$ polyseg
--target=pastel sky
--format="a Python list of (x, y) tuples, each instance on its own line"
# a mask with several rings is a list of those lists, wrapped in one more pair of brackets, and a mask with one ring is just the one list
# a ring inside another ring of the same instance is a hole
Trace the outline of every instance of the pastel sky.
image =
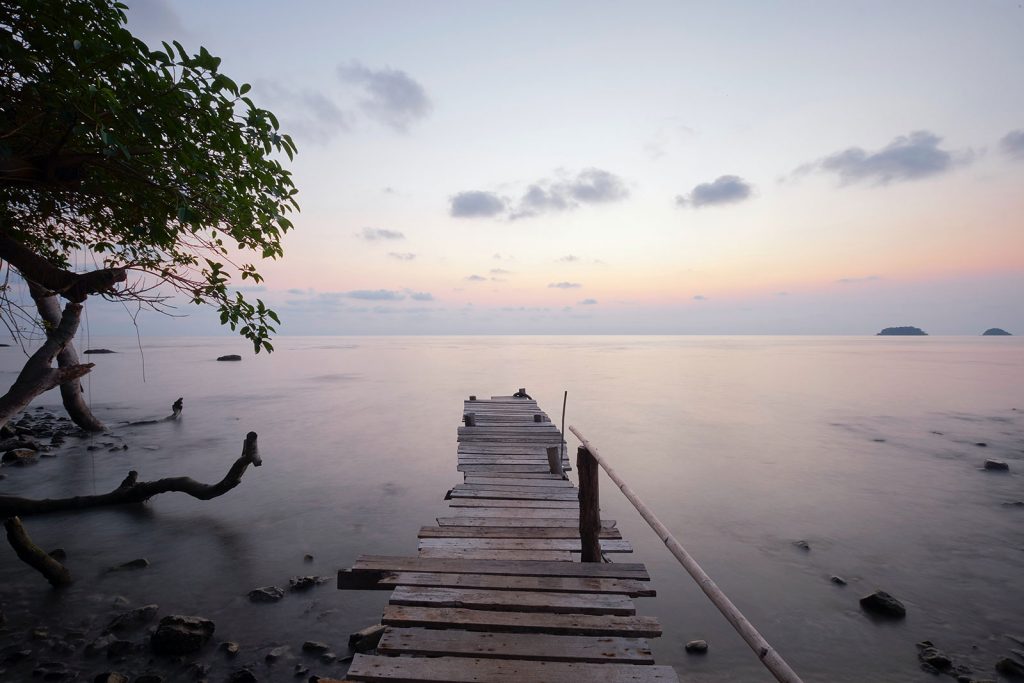
[[(266, 289), (248, 293), (275, 306), (291, 334), (462, 333), (872, 333), (885, 325), (914, 324), (938, 334), (975, 334), (994, 325), (1024, 334), (1024, 10), (1018, 1), (792, 2), (261, 2), (130, 0), (130, 28), (147, 41), (176, 38), (192, 50), (202, 45), (223, 59), (222, 72), (253, 85), (254, 100), (275, 112), (300, 147), (293, 169), (302, 208), (280, 262), (265, 263)], [(211, 313), (187, 306), (188, 319), (142, 316), (142, 333), (207, 333), (217, 328)], [(114, 333), (131, 326), (122, 309), (102, 309), (93, 319)]]

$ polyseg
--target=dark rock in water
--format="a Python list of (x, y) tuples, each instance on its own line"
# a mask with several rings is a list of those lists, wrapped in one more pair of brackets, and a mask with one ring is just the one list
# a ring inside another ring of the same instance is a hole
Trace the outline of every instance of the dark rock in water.
[(24, 448), (10, 449), (1, 457), (0, 462), (6, 465), (25, 465), (37, 462), (37, 451)]
[(216, 359), (218, 361), (241, 361), (242, 357), (237, 354), (230, 354), (221, 356)]
[(296, 663), (294, 670), (294, 677), (301, 677), (306, 676), (309, 672), (309, 668), (301, 663)]
[(104, 651), (112, 643), (117, 640), (116, 636), (110, 634), (106, 634), (95, 639), (85, 646), (84, 653), (87, 657), (95, 656)]
[(288, 645), (283, 645), (271, 649), (265, 656), (265, 660), (269, 663), (273, 663), (282, 658), (290, 655), (290, 649)]
[(237, 643), (230, 641), (226, 641), (219, 644), (218, 649), (223, 652), (229, 657), (235, 657), (239, 653), (240, 647)]
[(124, 612), (115, 617), (106, 627), (105, 632), (110, 632), (133, 628), (141, 625), (154, 618), (160, 607), (155, 604), (150, 604)]
[(258, 679), (250, 669), (246, 668), (238, 669), (230, 675), (228, 679), (228, 683), (256, 683)]
[(811, 548), (809, 544), (806, 540), (793, 541), (793, 545), (801, 549), (809, 552)]
[(1004, 506), (1019, 507), (1024, 507), (1024, 501), (1013, 501), (1011, 502), (1004, 502), (1003, 504)]
[(1000, 328), (989, 328), (982, 333), (982, 336), (1012, 336), (1012, 334), (1007, 331)]
[(10, 347), (10, 344), (4, 343), (0, 343), (0, 347)]
[(841, 577), (836, 575), (830, 576), (830, 582), (836, 585), (841, 586), (847, 586), (847, 581)]
[(5, 651), (2, 658), (0, 658), (0, 664), (5, 665), (15, 664), (28, 658), (32, 655), (32, 649), (24, 649), (22, 650), (13, 650)]
[(308, 563), (309, 562), (313, 562), (315, 557), (311, 554), (305, 554), (304, 557), (304, 561)]
[(708, 650), (708, 643), (704, 640), (701, 639), (697, 640), (693, 640), (686, 643), (685, 647), (685, 651), (692, 654), (705, 654)]
[(193, 616), (172, 615), (162, 618), (158, 627), (151, 637), (151, 646), (155, 653), (166, 655), (177, 655), (186, 654), (197, 651), (211, 638), (215, 630), (215, 626), (213, 622), (205, 618)]
[(138, 558), (124, 563), (114, 568), (116, 570), (139, 569), (148, 567), (150, 564), (148, 560), (144, 558)]
[(881, 330), (876, 336), (927, 336), (927, 333), (921, 329), (913, 326), (900, 326), (896, 327), (888, 327)]
[(349, 647), (356, 652), (366, 652), (376, 648), (384, 633), (385, 627), (380, 624), (376, 624), (357, 631), (349, 636)]
[(974, 445), (978, 447), (986, 447), (989, 445), (985, 442), (976, 442)]
[(77, 672), (69, 670), (64, 662), (43, 662), (32, 671), (32, 676), (47, 681), (69, 681), (77, 678)]
[(303, 576), (290, 579), (290, 591), (306, 591), (327, 580), (323, 578), (315, 576)]
[(322, 663), (326, 664), (330, 664), (335, 662), (338, 658), (336, 654), (332, 651), (328, 651), (321, 654), (319, 658)]
[(871, 594), (861, 598), (859, 602), (862, 608), (866, 611), (879, 616), (897, 619), (905, 618), (906, 610), (903, 604), (885, 591), (878, 590)]
[(1006, 462), (990, 459), (984, 463), (984, 469), (991, 471), (1009, 471), (1009, 466)]
[(49, 633), (48, 628), (38, 627), (30, 630), (30, 638), (33, 640), (44, 640), (49, 637)]
[(145, 673), (135, 678), (133, 683), (164, 683), (164, 677), (158, 674), (152, 673)]
[(280, 600), (284, 597), (284, 590), (275, 586), (268, 586), (251, 590), (248, 594), (248, 598), (253, 602), (261, 602), (265, 603), (276, 602)]
[(1024, 665), (1008, 657), (999, 660), (995, 665), (996, 671), (1007, 678), (1016, 679), (1024, 679)]
[(320, 653), (328, 651), (330, 648), (327, 644), (317, 641), (305, 641), (302, 646), (302, 651), (312, 653)]
[(96, 675), (93, 680), (93, 683), (129, 683), (129, 678), (121, 673), (115, 672), (106, 672)]
[(206, 680), (210, 670), (210, 666), (206, 664), (198, 662), (192, 662), (188, 667), (188, 671), (195, 680)]
[(108, 659), (113, 659), (121, 657), (130, 652), (134, 649), (134, 644), (130, 641), (118, 639), (110, 643), (107, 648), (106, 652)]
[(928, 640), (918, 644), (920, 651), (918, 655), (920, 661), (939, 671), (943, 671), (952, 667), (952, 659), (936, 648)]
[(82, 352), (87, 355), (98, 354), (113, 354), (117, 352), (109, 349), (103, 348), (98, 348), (96, 349), (87, 349)]

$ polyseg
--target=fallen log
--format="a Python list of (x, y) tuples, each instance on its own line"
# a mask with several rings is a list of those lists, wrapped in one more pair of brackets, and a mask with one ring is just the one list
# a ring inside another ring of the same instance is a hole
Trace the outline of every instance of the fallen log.
[(18, 517), (14, 516), (5, 520), (4, 524), (8, 541), (20, 559), (41, 573), (53, 587), (58, 588), (71, 583), (71, 576), (69, 571), (59, 562), (44, 551), (31, 540)]
[(132, 470), (117, 488), (110, 492), (103, 494), (56, 499), (32, 499), (13, 496), (0, 496), (0, 518), (41, 514), (59, 511), (76, 510), (107, 506), (141, 503), (156, 495), (169, 492), (181, 492), (201, 500), (208, 500), (223, 495), (239, 484), (242, 476), (250, 465), (257, 467), (262, 465), (257, 446), (257, 433), (249, 432), (244, 441), (242, 454), (232, 465), (222, 480), (214, 484), (205, 484), (188, 477), (177, 477), (165, 478), (150, 482), (140, 482), (136, 471)]

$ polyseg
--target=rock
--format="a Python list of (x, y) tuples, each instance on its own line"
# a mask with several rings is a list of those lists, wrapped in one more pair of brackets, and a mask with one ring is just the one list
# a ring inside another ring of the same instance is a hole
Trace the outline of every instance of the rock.
[(49, 632), (47, 628), (43, 627), (38, 627), (31, 630), (30, 633), (30, 638), (33, 640), (46, 640), (49, 636)]
[(305, 641), (302, 646), (302, 651), (310, 653), (320, 653), (328, 651), (330, 648), (327, 644), (317, 641)]
[(151, 563), (145, 558), (138, 558), (124, 563), (114, 568), (115, 570), (136, 569), (147, 568)]
[(866, 611), (875, 615), (895, 619), (900, 619), (904, 618), (906, 614), (906, 610), (903, 604), (885, 591), (878, 590), (871, 594), (861, 598), (859, 602), (862, 608)]
[(258, 680), (253, 672), (247, 668), (241, 668), (232, 673), (228, 678), (228, 683), (254, 683)]
[(300, 663), (296, 663), (294, 671), (294, 677), (302, 677), (307, 675), (310, 671), (308, 667)]
[(25, 448), (10, 449), (0, 458), (0, 462), (5, 465), (23, 465), (32, 464), (37, 461), (37, 451)]
[(1016, 679), (1024, 679), (1024, 665), (1010, 658), (1006, 657), (999, 660), (995, 665), (996, 671), (1007, 678)]
[(158, 612), (159, 606), (155, 604), (150, 604), (124, 612), (115, 617), (106, 627), (105, 632), (111, 632), (136, 627), (152, 619)]
[(218, 361), (241, 361), (242, 357), (237, 354), (230, 354), (221, 356), (216, 359)]
[(987, 459), (984, 464), (984, 469), (990, 471), (1009, 471), (1009, 465), (1005, 462), (991, 459)]
[(349, 647), (357, 652), (365, 652), (376, 648), (384, 632), (385, 628), (382, 624), (376, 624), (352, 633), (349, 637)]
[(32, 655), (32, 649), (23, 649), (21, 650), (9, 650), (4, 652), (1, 660), (0, 658), (0, 664), (5, 665), (15, 664), (28, 658)]
[(117, 352), (109, 349), (103, 348), (97, 348), (95, 349), (87, 349), (83, 351), (83, 354), (89, 355), (98, 354), (113, 354)]
[(54, 662), (43, 662), (32, 671), (32, 676), (36, 678), (40, 678), (45, 681), (63, 681), (72, 680), (77, 677), (77, 672), (69, 670), (64, 662)]
[(305, 554), (304, 557), (304, 561), (308, 563), (314, 561), (314, 556), (311, 554)]
[(1003, 504), (1004, 506), (1017, 507), (1024, 507), (1024, 501), (1013, 501), (1011, 502), (1004, 502)]
[(240, 647), (237, 643), (230, 641), (226, 641), (219, 644), (218, 649), (223, 652), (229, 657), (234, 657), (238, 655)]
[(271, 649), (265, 656), (265, 660), (269, 663), (273, 663), (282, 658), (290, 655), (290, 649), (288, 645), (283, 645)]
[(205, 618), (194, 616), (170, 615), (161, 619), (158, 627), (151, 637), (151, 646), (155, 653), (165, 655), (178, 655), (191, 653), (200, 650), (212, 636), (215, 630), (215, 626), (213, 622)]
[(145, 673), (135, 678), (133, 683), (164, 683), (164, 677), (158, 674), (152, 673)]
[(811, 548), (809, 544), (806, 540), (793, 541), (793, 545), (801, 549), (809, 552)]
[(989, 328), (982, 333), (982, 336), (1012, 336), (1012, 334), (1005, 330), (1000, 328)]
[(275, 586), (268, 586), (251, 590), (248, 594), (249, 601), (267, 603), (279, 601), (284, 597), (284, 590)]
[(836, 585), (841, 586), (847, 586), (847, 581), (841, 577), (836, 575), (830, 576), (830, 582)]
[(290, 585), (289, 590), (294, 591), (305, 591), (310, 589), (321, 583), (322, 583), (329, 579), (324, 577), (312, 576), (303, 576), (301, 577), (294, 577), (290, 579)]
[(974, 445), (978, 447), (986, 447), (989, 445), (985, 442), (976, 442)]
[(129, 683), (129, 678), (121, 673), (113, 672), (104, 672), (106, 673), (101, 673), (94, 677), (93, 683)]
[(901, 326), (897, 327), (888, 327), (881, 330), (876, 336), (927, 336), (927, 333), (921, 329), (913, 326)]
[(705, 654), (708, 649), (708, 643), (704, 640), (693, 640), (686, 643), (685, 648), (686, 652), (693, 654)]
[(110, 634), (106, 634), (95, 639), (86, 645), (83, 653), (87, 656), (94, 656), (106, 650), (107, 647), (112, 643), (117, 640), (116, 636)]
[(114, 659), (122, 656), (134, 649), (134, 645), (131, 641), (117, 639), (110, 643), (107, 648), (106, 654), (108, 659)]
[(930, 644), (922, 648), (918, 655), (920, 661), (930, 666), (939, 671), (943, 671), (952, 667), (952, 659)]
[(321, 653), (319, 658), (322, 663), (326, 664), (330, 664), (335, 662), (338, 658), (336, 654), (331, 651), (326, 651), (328, 652)]
[(198, 662), (193, 662), (188, 666), (188, 671), (192, 676), (194, 678), (198, 680), (205, 680), (209, 674), (210, 666), (206, 664)]

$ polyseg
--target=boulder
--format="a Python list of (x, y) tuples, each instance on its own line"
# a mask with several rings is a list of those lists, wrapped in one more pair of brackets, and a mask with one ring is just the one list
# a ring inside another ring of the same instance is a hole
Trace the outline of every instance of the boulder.
[(894, 619), (903, 619), (906, 615), (906, 610), (903, 604), (897, 599), (884, 591), (878, 590), (871, 594), (861, 598), (859, 602), (862, 608), (866, 611), (878, 616)]
[(241, 361), (242, 357), (237, 354), (230, 354), (221, 356), (216, 359), (218, 361)]
[(205, 618), (194, 616), (170, 615), (161, 619), (158, 627), (151, 637), (151, 646), (155, 653), (165, 655), (180, 655), (195, 652), (202, 648), (212, 636), (215, 630), (215, 626), (213, 622)]
[(251, 590), (248, 594), (249, 600), (253, 602), (261, 602), (265, 603), (276, 602), (280, 600), (284, 597), (284, 590), (275, 586), (267, 586)]
[(1007, 657), (999, 660), (995, 665), (996, 671), (1007, 678), (1014, 679), (1024, 679), (1024, 665), (1011, 658)]
[(836, 575), (830, 576), (830, 582), (836, 585), (841, 586), (847, 586), (847, 581), (841, 577)]
[(317, 641), (305, 641), (302, 646), (302, 651), (309, 653), (321, 653), (330, 650), (330, 648), (327, 644)]
[(240, 648), (237, 642), (228, 641), (219, 643), (218, 650), (223, 651), (227, 657), (234, 657), (238, 655)]
[(987, 459), (984, 464), (984, 469), (990, 471), (1009, 471), (1009, 465), (1005, 462), (992, 459)]
[(107, 633), (131, 628), (139, 626), (154, 618), (160, 607), (155, 604), (150, 604), (141, 607), (126, 611), (116, 616), (108, 625), (105, 630)]
[(290, 656), (290, 648), (286, 644), (281, 646), (275, 647), (268, 651), (264, 659), (269, 663), (273, 663), (282, 658)]
[(700, 639), (687, 642), (685, 646), (685, 651), (692, 654), (705, 654), (708, 649), (708, 644), (705, 640)]
[(37, 461), (37, 451), (25, 448), (17, 448), (6, 451), (0, 460), (5, 465), (23, 465), (32, 464)]
[(228, 678), (228, 683), (254, 683), (258, 680), (253, 672), (247, 668), (242, 668), (232, 673)]
[(918, 655), (920, 661), (940, 671), (948, 670), (952, 665), (952, 661), (950, 657), (933, 646), (930, 643), (926, 646), (922, 647)]
[(290, 579), (290, 591), (306, 591), (327, 580), (328, 579), (316, 576), (303, 576), (301, 577), (295, 577)]

